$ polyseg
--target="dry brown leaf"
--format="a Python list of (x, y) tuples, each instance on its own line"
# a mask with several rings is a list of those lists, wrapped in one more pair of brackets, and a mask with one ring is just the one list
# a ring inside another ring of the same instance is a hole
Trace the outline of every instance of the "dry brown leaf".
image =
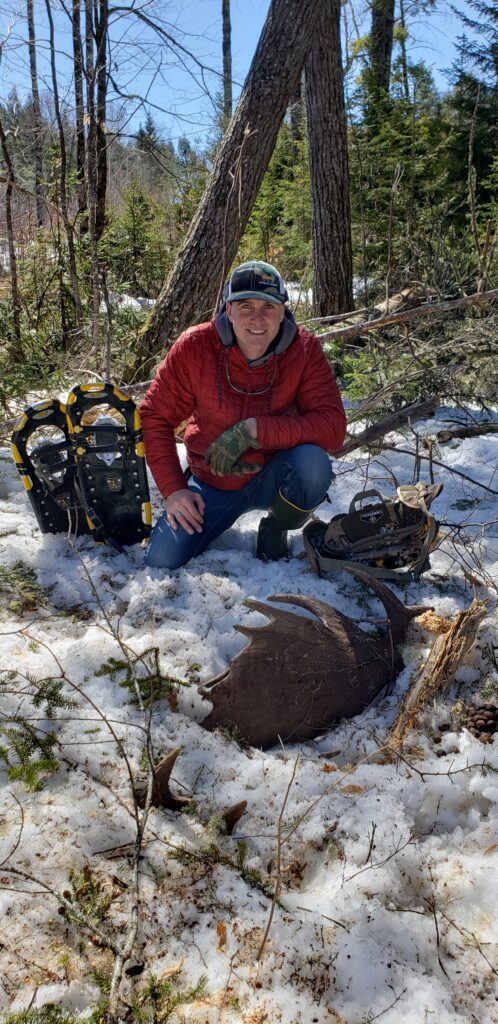
[(334, 764), (329, 763), (325, 763), (321, 768), (321, 771), (325, 773), (329, 773), (336, 772), (338, 767)]
[(498, 844), (497, 843), (493, 843), (488, 847), (484, 850), (484, 854), (487, 855), (491, 854), (493, 852), (498, 848)]
[(351, 783), (341, 787), (341, 791), (344, 793), (354, 795), (360, 795), (364, 793), (364, 787)]
[(167, 701), (169, 706), (171, 710), (176, 712), (178, 709), (178, 699), (177, 695), (174, 691), (170, 691), (167, 695)]
[(217, 922), (216, 926), (216, 930), (218, 938), (218, 951), (223, 952), (225, 951), (227, 938), (227, 928), (223, 922)]

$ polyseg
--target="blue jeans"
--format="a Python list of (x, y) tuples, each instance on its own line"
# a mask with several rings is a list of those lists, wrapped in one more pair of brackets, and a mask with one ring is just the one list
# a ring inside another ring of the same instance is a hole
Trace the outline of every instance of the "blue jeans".
[(232, 526), (241, 515), (252, 510), (269, 508), (275, 500), (279, 491), (288, 501), (302, 509), (311, 511), (323, 501), (333, 477), (330, 459), (326, 452), (318, 446), (305, 444), (278, 453), (242, 488), (234, 491), (220, 490), (200, 481), (192, 475), (188, 485), (201, 494), (205, 502), (204, 520), (202, 532), (189, 535), (180, 524), (175, 531), (171, 529), (163, 512), (153, 529), (146, 557), (147, 564), (152, 567), (171, 569), (178, 568), (205, 550), (208, 544)]

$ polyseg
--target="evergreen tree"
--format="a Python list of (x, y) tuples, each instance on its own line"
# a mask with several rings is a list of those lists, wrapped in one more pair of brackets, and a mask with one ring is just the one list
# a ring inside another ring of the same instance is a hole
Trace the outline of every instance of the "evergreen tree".
[(108, 264), (117, 287), (136, 297), (156, 297), (171, 259), (171, 250), (161, 230), (159, 212), (141, 184), (135, 178), (124, 194), (124, 209), (122, 214), (114, 219), (101, 241), (99, 254)]

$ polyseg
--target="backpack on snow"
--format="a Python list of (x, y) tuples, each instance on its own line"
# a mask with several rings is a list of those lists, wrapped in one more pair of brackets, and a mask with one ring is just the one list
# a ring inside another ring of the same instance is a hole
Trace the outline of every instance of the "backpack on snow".
[(443, 484), (418, 484), (398, 486), (395, 497), (384, 497), (376, 490), (367, 490), (357, 493), (353, 499), (348, 512), (334, 516), (328, 524), (318, 520), (312, 520), (303, 531), (304, 546), (312, 568), (319, 576), (341, 570), (345, 564), (356, 564), (372, 576), (395, 581), (408, 577), (416, 578), (430, 568), (429, 553), (437, 544), (438, 524), (428, 509), (442, 490)]

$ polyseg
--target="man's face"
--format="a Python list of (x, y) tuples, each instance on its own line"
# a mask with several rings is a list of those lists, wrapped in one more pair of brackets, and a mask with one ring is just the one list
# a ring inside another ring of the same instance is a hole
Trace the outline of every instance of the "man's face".
[(239, 347), (245, 356), (250, 360), (258, 358), (263, 355), (268, 347), (277, 335), (284, 316), (285, 308), (283, 303), (276, 304), (268, 301), (253, 298), (227, 303), (227, 314), (232, 324)]

